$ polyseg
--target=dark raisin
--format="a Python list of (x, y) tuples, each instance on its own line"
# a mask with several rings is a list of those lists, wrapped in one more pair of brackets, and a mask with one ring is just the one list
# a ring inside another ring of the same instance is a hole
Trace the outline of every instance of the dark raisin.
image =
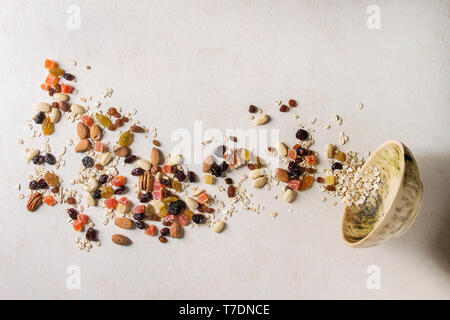
[(74, 80), (75, 78), (72, 74), (68, 73), (64, 73), (62, 77), (67, 80), (70, 81)]
[(144, 174), (144, 170), (142, 168), (138, 167), (136, 168), (135, 168), (131, 171), (131, 175), (134, 176), (139, 176)]
[(235, 187), (232, 185), (230, 185), (229, 187), (228, 185), (227, 194), (229, 198), (233, 198), (235, 195)]
[(54, 101), (55, 102), (52, 102), (51, 106), (52, 110), (54, 108), (59, 108), (59, 102)]
[(48, 92), (49, 96), (53, 96), (55, 93), (55, 89), (52, 87), (51, 86), (48, 90)]
[(173, 215), (177, 215), (181, 213), (186, 207), (186, 205), (184, 201), (182, 200), (176, 200), (178, 201), (171, 202), (168, 207), (168, 212)]
[(114, 194), (120, 195), (125, 193), (128, 192), (128, 187), (127, 187), (123, 185), (119, 187), (114, 190)]
[(296, 100), (290, 99), (288, 102), (289, 106), (292, 107), (296, 107), (297, 105), (297, 104)]
[(316, 169), (312, 168), (305, 168), (305, 171), (308, 173), (312, 174), (316, 173)]
[(163, 236), (159, 236), (159, 238), (158, 238), (161, 243), (167, 243), (167, 238)]
[(36, 156), (33, 160), (33, 164), (38, 165), (44, 164), (45, 162), (45, 156), (41, 155)]
[(288, 167), (288, 171), (291, 171), (297, 168), (298, 166), (296, 162), (295, 161), (291, 161), (290, 163), (289, 161)]
[(197, 181), (197, 177), (195, 173), (192, 171), (188, 171), (188, 178), (189, 182), (191, 182), (192, 183)]
[(77, 220), (78, 214), (79, 214), (77, 210), (73, 208), (69, 208), (68, 211), (69, 217), (73, 220)]
[(177, 181), (184, 182), (186, 180), (186, 176), (184, 172), (181, 170), (176, 170), (174, 173), (175, 177), (179, 180)]
[(297, 155), (301, 157), (302, 156), (304, 156), (308, 154), (307, 149), (299, 147), (299, 148), (296, 149), (296, 151)]
[(171, 183), (169, 179), (161, 178), (160, 181), (161, 184), (167, 187), (171, 187)]
[(316, 180), (318, 183), (324, 183), (325, 181), (323, 177), (317, 177)]
[(138, 157), (134, 155), (128, 155), (124, 160), (124, 162), (128, 164), (132, 163), (138, 159)]
[(145, 213), (143, 212), (141, 213), (137, 213), (133, 214), (133, 218), (138, 221), (146, 219), (145, 218)]
[(342, 170), (343, 167), (341, 163), (337, 162), (334, 162), (331, 167), (331, 168), (333, 171), (336, 170)]
[(51, 190), (52, 193), (56, 194), (60, 191), (59, 187), (53, 187)]
[(291, 109), (286, 105), (284, 104), (280, 106), (279, 111), (282, 112), (287, 112)]
[(257, 112), (257, 108), (253, 105), (250, 105), (248, 110), (250, 114), (251, 113), (256, 113)]
[(95, 199), (100, 199), (101, 197), (101, 190), (99, 189), (97, 190), (92, 193), (92, 197)]
[(224, 161), (223, 161), (220, 166), (221, 166), (221, 168), (222, 172), (226, 172), (227, 171), (229, 167), (227, 163)]
[(45, 162), (50, 165), (54, 165), (56, 162), (56, 157), (49, 153), (48, 152), (45, 156)]
[(195, 214), (192, 216), (192, 220), (197, 224), (203, 224), (206, 220), (205, 216), (201, 214)]
[(302, 141), (305, 141), (308, 137), (308, 133), (307, 131), (303, 129), (299, 129), (296, 134), (296, 138)]
[(93, 228), (89, 228), (86, 233), (86, 239), (90, 241), (96, 241), (97, 239), (97, 231)]
[(166, 236), (170, 234), (170, 229), (166, 227), (165, 227), (161, 229), (160, 232), (162, 236)]
[(328, 185), (325, 187), (327, 191), (335, 191), (336, 190), (334, 185)]
[(291, 178), (296, 178), (300, 177), (300, 176), (302, 173), (300, 168), (296, 168), (288, 172), (291, 174)]
[(90, 156), (85, 156), (82, 160), (82, 164), (83, 164), (85, 168), (89, 168), (93, 167), (95, 163), (93, 159), (94, 158), (88, 157)]
[(135, 223), (137, 228), (140, 229), (146, 229), (147, 226), (144, 222), (140, 221), (136, 221)]
[(105, 184), (108, 180), (108, 176), (107, 174), (104, 174), (100, 175), (100, 176), (98, 180), (99, 184), (101, 185)]
[(221, 166), (215, 163), (213, 163), (211, 168), (211, 172), (214, 176), (219, 177), (222, 175), (222, 170)]
[(37, 181), (36, 180), (32, 180), (31, 182), (30, 180), (29, 187), (31, 190), (35, 190), (39, 189), (39, 186)]
[(48, 185), (46, 181), (44, 180), (46, 179), (41, 179), (37, 182), (38, 184), (39, 189), (47, 189), (48, 187)]
[(35, 118), (33, 118), (36, 124), (41, 124), (45, 118), (46, 116), (44, 112), (39, 112), (33, 117)]
[(161, 223), (165, 226), (170, 227), (172, 224), (172, 222), (170, 221), (164, 221)]
[(207, 207), (206, 210), (206, 212), (211, 214), (215, 212), (215, 209), (210, 207)]
[(233, 180), (230, 178), (225, 178), (225, 183), (229, 185), (232, 184), (233, 184)]
[(142, 195), (139, 199), (141, 203), (145, 203), (149, 202), (152, 198), (152, 194), (150, 193), (144, 193), (146, 194), (142, 194)]
[(218, 146), (215, 150), (214, 153), (218, 158), (223, 158), (224, 155), (226, 151), (226, 147), (223, 145)]

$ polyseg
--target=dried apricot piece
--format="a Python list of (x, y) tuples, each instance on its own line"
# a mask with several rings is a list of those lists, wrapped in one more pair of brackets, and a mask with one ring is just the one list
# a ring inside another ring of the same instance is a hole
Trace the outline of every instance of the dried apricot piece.
[(81, 118), (83, 123), (87, 126), (90, 127), (93, 123), (93, 122), (92, 118), (86, 115), (83, 115)]
[(109, 198), (104, 201), (105, 206), (109, 209), (114, 209), (117, 205), (118, 203), (116, 199), (114, 198)]
[(73, 227), (75, 231), (81, 231), (83, 227), (83, 224), (77, 220), (76, 219), (73, 223)]
[(157, 230), (157, 229), (155, 225), (151, 225), (149, 226), (148, 226), (144, 232), (147, 235), (152, 236), (156, 234)]
[(48, 206), (52, 206), (56, 204), (57, 202), (55, 198), (51, 195), (48, 195), (43, 198), (43, 202), (47, 204)]
[(44, 135), (51, 135), (54, 131), (54, 125), (51, 121), (50, 117), (46, 117), (42, 123), (42, 131)]
[(74, 88), (71, 86), (63, 83), (59, 84), (61, 85), (61, 92), (66, 93), (72, 93)]
[(59, 65), (55, 62), (49, 59), (46, 59), (44, 63), (44, 67), (47, 69), (51, 69), (58, 66)]
[(313, 155), (308, 155), (310, 156), (306, 156), (305, 159), (308, 165), (312, 165), (316, 164), (316, 157)]
[(55, 87), (58, 84), (59, 78), (51, 75), (52, 74), (49, 74), (46, 79), (45, 82), (47, 84), (51, 86), (51, 87)]
[(89, 221), (89, 217), (87, 215), (83, 214), (79, 214), (77, 217), (77, 221), (82, 224), (83, 224), (83, 225), (88, 223)]
[(128, 147), (133, 141), (133, 135), (130, 131), (127, 131), (123, 132), (119, 139), (119, 145), (123, 146), (124, 147)]
[(314, 178), (311, 176), (305, 176), (300, 182), (299, 191), (304, 191), (308, 189), (312, 186), (314, 182)]
[(203, 203), (207, 203), (209, 199), (208, 195), (204, 192), (199, 195), (197, 197), (198, 202)]
[(117, 187), (119, 187), (125, 184), (126, 180), (127, 179), (123, 176), (118, 175), (120, 176), (115, 176), (112, 180), (112, 184)]

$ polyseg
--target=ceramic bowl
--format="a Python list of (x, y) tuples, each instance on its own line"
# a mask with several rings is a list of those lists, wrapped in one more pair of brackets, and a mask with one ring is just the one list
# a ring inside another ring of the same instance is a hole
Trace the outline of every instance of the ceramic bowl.
[(401, 142), (392, 140), (385, 143), (375, 150), (363, 166), (361, 170), (362, 174), (371, 166), (376, 167), (380, 172), (380, 187), (375, 195), (370, 195), (362, 205), (346, 206), (343, 210), (341, 231), (344, 242), (349, 246), (362, 248), (378, 245), (389, 239), (399, 237), (409, 229), (418, 213), (423, 199), (423, 185), (420, 179), (418, 166), (410, 150)]

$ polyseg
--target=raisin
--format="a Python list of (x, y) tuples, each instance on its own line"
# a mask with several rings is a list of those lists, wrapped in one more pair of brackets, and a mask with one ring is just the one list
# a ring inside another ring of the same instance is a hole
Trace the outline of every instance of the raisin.
[(146, 219), (145, 218), (145, 213), (143, 212), (141, 213), (137, 213), (133, 214), (133, 218), (138, 221)]
[(162, 236), (166, 236), (169, 235), (170, 231), (170, 229), (166, 227), (165, 227), (161, 229), (160, 232)]
[(211, 168), (211, 172), (214, 176), (219, 177), (222, 175), (222, 170), (221, 166), (220, 166), (215, 163), (213, 163)]
[(101, 191), (101, 195), (103, 199), (109, 199), (113, 194), (113, 189), (109, 186), (104, 186), (100, 189)]
[(163, 221), (162, 223), (163, 225), (168, 227), (172, 225), (172, 222), (168, 221)]
[(124, 124), (123, 120), (121, 119), (116, 119), (115, 124), (116, 127), (122, 127)]
[(60, 84), (56, 84), (54, 88), (54, 92), (56, 93), (60, 93), (61, 92), (61, 88)]
[(224, 155), (226, 151), (226, 147), (223, 145), (218, 146), (215, 150), (214, 153), (218, 158), (223, 158)]
[(55, 89), (52, 87), (51, 86), (48, 90), (48, 92), (49, 96), (53, 96), (55, 93)]
[(203, 224), (206, 220), (205, 216), (201, 214), (195, 214), (192, 216), (192, 220), (197, 224)]
[(39, 186), (37, 181), (36, 180), (32, 180), (31, 182), (30, 180), (29, 187), (31, 190), (35, 190), (39, 189)]
[(168, 212), (173, 215), (177, 215), (181, 213), (186, 207), (186, 203), (182, 200), (176, 200), (178, 201), (171, 202), (168, 206)]
[(253, 105), (250, 105), (248, 110), (250, 114), (251, 113), (256, 113), (257, 112), (257, 108)]
[(302, 141), (304, 141), (308, 138), (308, 134), (309, 135), (307, 131), (303, 129), (299, 129), (296, 134), (296, 138)]
[(206, 210), (206, 212), (211, 214), (215, 212), (215, 209), (210, 207), (207, 207)]
[(132, 163), (137, 160), (137, 156), (133, 155), (128, 155), (124, 160), (124, 162), (128, 164)]
[(291, 161), (290, 163), (289, 161), (288, 167), (288, 171), (290, 171), (290, 172), (298, 167), (296, 162), (295, 161)]
[(51, 192), (55, 194), (59, 192), (60, 191), (59, 187), (55, 187), (51, 189)]
[(44, 121), (45, 117), (46, 117), (44, 112), (38, 112), (33, 118), (36, 124), (40, 124)]
[(227, 190), (227, 194), (229, 198), (233, 198), (235, 195), (235, 187), (232, 185), (230, 185)]
[(116, 108), (112, 107), (109, 107), (107, 111), (108, 115), (112, 116), (116, 113), (118, 112)]
[(127, 187), (123, 185), (119, 187), (114, 190), (114, 194), (118, 194), (120, 195), (125, 193), (128, 192), (128, 187)]
[(130, 131), (126, 131), (124, 132), (123, 132), (119, 139), (119, 145), (124, 147), (128, 147), (133, 141), (133, 135)]
[(69, 208), (68, 211), (69, 217), (73, 220), (77, 220), (78, 214), (79, 214), (77, 210), (73, 208)]
[(323, 177), (317, 177), (316, 180), (318, 183), (324, 183), (325, 181)]
[(152, 194), (149, 192), (150, 193), (146, 193), (141, 196), (140, 199), (139, 199), (141, 203), (145, 203), (149, 202), (152, 198)]
[(174, 173), (175, 177), (179, 180), (177, 181), (184, 182), (186, 180), (186, 176), (184, 172), (181, 170), (176, 170)]
[(50, 165), (52, 165), (56, 164), (56, 160), (55, 156), (51, 155), (53, 154), (47, 153), (45, 156), (45, 162)]
[(45, 163), (45, 156), (41, 155), (39, 155), (32, 159), (33, 163), (33, 164), (37, 165), (41, 165)]
[(188, 171), (188, 178), (189, 182), (191, 182), (192, 183), (197, 181), (197, 177), (195, 173), (192, 171)]
[(147, 227), (147, 226), (144, 222), (140, 221), (136, 221), (138, 222), (135, 222), (137, 228), (140, 229), (146, 229)]
[(233, 180), (230, 178), (225, 178), (225, 183), (229, 185), (233, 184)]
[(221, 166), (221, 168), (222, 172), (226, 172), (227, 171), (229, 167), (227, 163), (225, 162), (227, 161), (223, 161), (220, 166)]
[(99, 189), (97, 190), (92, 193), (92, 197), (95, 199), (100, 199), (101, 197), (101, 190)]
[(97, 231), (93, 228), (89, 228), (86, 233), (86, 239), (90, 241), (96, 241), (97, 239)]
[(71, 75), (73, 74), (68, 73), (64, 73), (62, 76), (63, 78), (69, 81), (71, 81), (75, 79), (75, 76)]
[(101, 185), (105, 184), (108, 180), (108, 176), (107, 174), (104, 174), (100, 175), (100, 176), (98, 180), (99, 184)]
[(337, 162), (334, 162), (331, 167), (331, 168), (333, 171), (336, 170), (342, 170), (343, 167), (341, 163)]
[(160, 181), (160, 183), (167, 187), (171, 187), (171, 184), (169, 179), (161, 178)]
[(305, 156), (308, 155), (308, 150), (304, 148), (299, 147), (299, 148), (296, 149), (296, 151), (297, 155), (301, 157), (301, 156)]
[(110, 119), (106, 116), (102, 114), (98, 113), (97, 113), (95, 117), (103, 127), (109, 127), (112, 123)]
[(42, 125), (42, 131), (44, 135), (51, 135), (54, 131), (54, 125), (51, 121), (49, 117), (47, 117), (43, 120)]
[(159, 236), (159, 238), (158, 238), (161, 243), (167, 243), (167, 238), (166, 238), (163, 236)]
[(292, 107), (296, 107), (297, 105), (297, 104), (296, 100), (290, 99), (288, 102), (289, 106)]
[(47, 189), (48, 187), (48, 185), (46, 181), (44, 180), (46, 179), (41, 179), (37, 182), (38, 184), (39, 189)]
[(282, 112), (287, 112), (291, 109), (286, 105), (284, 104), (280, 106), (279, 111)]
[(90, 156), (85, 156), (82, 160), (82, 164), (83, 164), (85, 168), (90, 168), (94, 166), (94, 162), (93, 158), (89, 157)]
[(118, 128), (114, 125), (116, 124), (111, 124), (108, 128), (108, 130), (113, 131), (114, 131)]
[(134, 176), (139, 176), (143, 174), (144, 174), (144, 170), (142, 168), (138, 167), (136, 168), (135, 168), (131, 171), (131, 175)]
[(66, 202), (67, 204), (72, 205), (76, 204), (76, 199), (73, 197), (68, 197), (66, 200)]

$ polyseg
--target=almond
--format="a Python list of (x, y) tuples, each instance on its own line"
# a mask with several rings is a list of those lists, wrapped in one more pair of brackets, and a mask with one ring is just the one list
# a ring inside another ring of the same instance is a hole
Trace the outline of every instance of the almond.
[(176, 238), (181, 238), (183, 234), (183, 229), (181, 225), (176, 221), (175, 222), (174, 221), (170, 227), (170, 233), (171, 237)]
[(87, 126), (84, 123), (80, 122), (77, 125), (77, 133), (80, 139), (84, 139), (89, 138), (89, 130)]
[(125, 157), (129, 155), (130, 151), (131, 150), (127, 147), (121, 146), (120, 147), (116, 146), (113, 150), (114, 154), (115, 154), (120, 157)]
[(289, 174), (286, 170), (279, 168), (277, 168), (274, 173), (276, 179), (282, 182), (288, 182), (289, 180)]
[(43, 197), (41, 193), (37, 192), (33, 194), (32, 194), (29, 199), (26, 206), (27, 210), (31, 212), (36, 211), (38, 208), (42, 203), (42, 201)]
[(114, 224), (119, 227), (121, 228), (128, 229), (132, 229), (134, 224), (133, 225), (133, 221), (131, 219), (124, 217), (118, 217), (114, 219)]
[(213, 163), (214, 163), (214, 160), (212, 156), (210, 155), (204, 159), (204, 160), (202, 164), (202, 171), (205, 172), (205, 173), (210, 171)]
[(98, 141), (100, 140), (102, 135), (102, 131), (101, 131), (100, 127), (95, 124), (91, 124), (93, 125), (90, 128), (90, 136), (93, 140)]
[(225, 226), (225, 222), (221, 221), (218, 221), (212, 228), (213, 231), (217, 233), (219, 233), (223, 230)]
[(91, 142), (87, 139), (83, 139), (76, 145), (75, 150), (75, 152), (81, 153), (86, 151), (90, 149), (91, 145)]
[(151, 164), (154, 165), (159, 165), (161, 160), (161, 156), (160, 152), (158, 148), (153, 147), (151, 153)]
[(262, 125), (266, 123), (270, 120), (270, 117), (268, 115), (264, 114), (262, 114), (258, 115), (254, 120), (254, 123), (257, 125)]
[(133, 125), (130, 127), (130, 131), (136, 133), (142, 133), (146, 131), (141, 127), (136, 125)]
[(122, 245), (126, 246), (131, 244), (132, 243), (130, 239), (127, 237), (123, 235), (119, 234), (116, 234), (112, 235), (112, 240), (115, 244)]

